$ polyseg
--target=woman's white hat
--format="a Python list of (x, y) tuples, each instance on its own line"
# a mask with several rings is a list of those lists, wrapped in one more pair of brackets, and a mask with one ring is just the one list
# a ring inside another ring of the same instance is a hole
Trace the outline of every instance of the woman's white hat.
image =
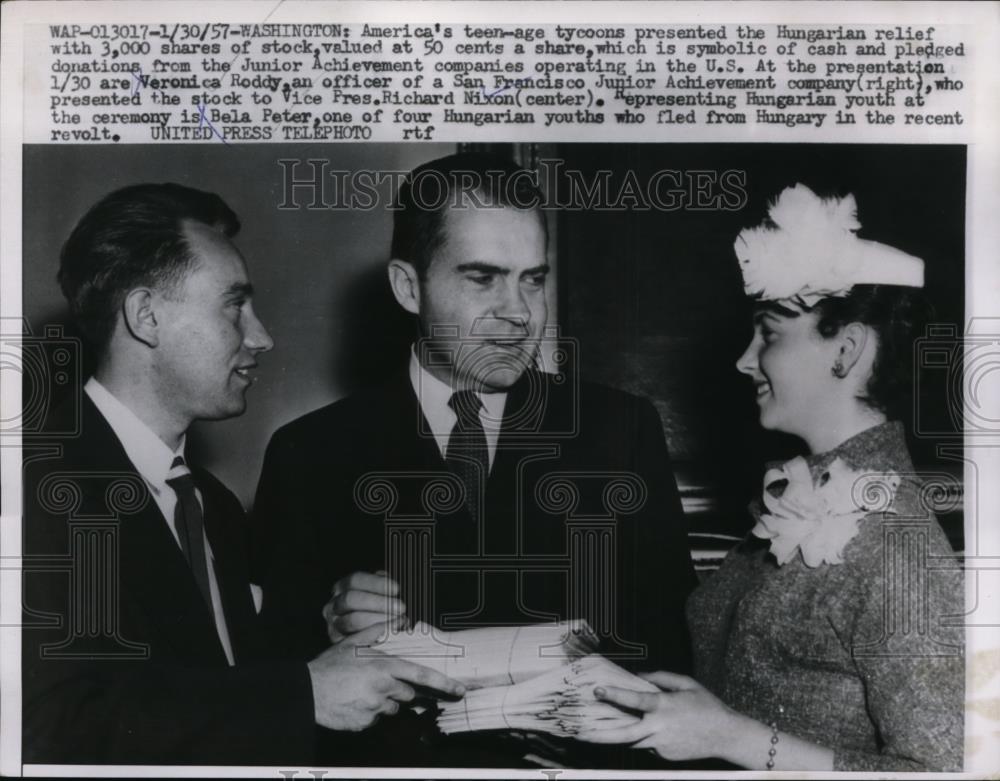
[(884, 284), (923, 288), (924, 282), (924, 264), (922, 260), (885, 244), (859, 238), (856, 233), (860, 228), (854, 196), (822, 199), (801, 183), (784, 190), (769, 207), (768, 222), (757, 227), (745, 229), (737, 237), (734, 246), (743, 277), (745, 291), (748, 296), (770, 300), (793, 300), (810, 307), (823, 297), (845, 295), (855, 284)]

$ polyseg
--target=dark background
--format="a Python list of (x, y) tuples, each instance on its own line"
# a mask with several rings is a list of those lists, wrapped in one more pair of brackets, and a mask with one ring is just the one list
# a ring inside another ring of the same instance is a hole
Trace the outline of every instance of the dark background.
[[(561, 208), (549, 211), (550, 255), (555, 267), (550, 321), (575, 340), (580, 376), (648, 396), (660, 412), (693, 531), (741, 534), (749, 527), (745, 504), (758, 489), (765, 461), (799, 453), (796, 440), (760, 430), (750, 382), (733, 368), (751, 335), (750, 314), (731, 244), (740, 230), (763, 220), (768, 199), (798, 181), (821, 193), (856, 194), (863, 237), (890, 244), (925, 259), (927, 290), (940, 320), (963, 331), (966, 148), (957, 146), (732, 144), (568, 144), (527, 150), (527, 144), (508, 149), (525, 159), (556, 157), (588, 178), (601, 169), (611, 170), (612, 188), (630, 169), (642, 183), (657, 171), (745, 171), (746, 203), (737, 209), (609, 210)], [(34, 334), (56, 322), (73, 334), (55, 279), (60, 246), (86, 208), (115, 188), (143, 181), (175, 181), (219, 193), (240, 216), (244, 227), (235, 240), (245, 255), (258, 294), (254, 307), (276, 341), (274, 351), (264, 356), (246, 414), (237, 420), (197, 425), (190, 439), (192, 453), (250, 504), (267, 440), (279, 425), (343, 396), (405, 360), (413, 326), (391, 299), (384, 274), (391, 232), (391, 212), (386, 210), (282, 209), (283, 171), (277, 159), (325, 159), (331, 169), (405, 170), (455, 150), (455, 145), (354, 144), (348, 145), (203, 145), (137, 146), (24, 146), (23, 312)], [(918, 412), (937, 429), (955, 430), (944, 383), (922, 383)], [(937, 456), (938, 438), (910, 439), (917, 466), (961, 475), (961, 464)], [(961, 548), (961, 513), (941, 518), (956, 545)]]

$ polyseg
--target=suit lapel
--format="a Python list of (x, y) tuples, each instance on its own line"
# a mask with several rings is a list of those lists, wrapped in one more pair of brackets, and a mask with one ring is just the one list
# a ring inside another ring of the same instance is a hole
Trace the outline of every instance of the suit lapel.
[(555, 405), (551, 397), (553, 388), (546, 375), (536, 371), (529, 370), (513, 385), (508, 393), (493, 467), (490, 474), (490, 486), (497, 483), (508, 484), (513, 478), (518, 464), (525, 456), (551, 444), (545, 434), (552, 428), (550, 411)]
[(385, 387), (386, 398), (381, 406), (385, 411), (386, 434), (391, 438), (386, 441), (397, 441), (400, 445), (399, 456), (402, 464), (421, 469), (446, 470), (448, 469), (425, 417), (407, 371), (396, 375)]
[(490, 551), (516, 555), (528, 555), (532, 546), (526, 542), (526, 536), (533, 531), (524, 525), (536, 521), (533, 479), (541, 472), (554, 468), (564, 443), (554, 435), (561, 430), (555, 415), (562, 414), (556, 388), (546, 374), (529, 369), (511, 388), (508, 394), (497, 450), (487, 487), (487, 506), (491, 508), (485, 529), (487, 545)]
[(252, 656), (255, 648), (255, 631), (256, 615), (250, 595), (246, 570), (236, 552), (243, 548), (239, 541), (231, 539), (230, 528), (224, 521), (227, 510), (213, 486), (203, 479), (199, 480), (196, 473), (204, 504), (205, 528), (212, 551), (216, 580), (219, 590), (235, 662), (239, 664), (246, 661), (242, 656)]
[[(209, 661), (226, 663), (213, 618), (203, 600), (181, 551), (154, 499), (150, 494), (147, 501), (136, 513), (120, 514), (119, 555), (121, 578), (120, 600), (143, 616), (144, 623), (156, 630), (159, 636), (151, 650), (155, 659), (161, 644), (169, 644), (173, 650), (172, 656), (202, 663)], [(120, 442), (103, 416), (84, 393), (83, 414), (83, 435), (79, 441), (84, 450), (82, 463), (100, 463), (105, 470), (137, 474)]]
[[(384, 395), (378, 407), (386, 411), (383, 417), (385, 426), (383, 442), (397, 442), (393, 469), (416, 474), (421, 477), (401, 480), (402, 496), (400, 507), (403, 511), (421, 514), (427, 512), (422, 489), (432, 475), (451, 472), (441, 453), (438, 444), (424, 415), (407, 370), (399, 373), (383, 387)], [(438, 532), (435, 536), (435, 553), (463, 554), (467, 555), (479, 551), (482, 542), (481, 527), (476, 527), (464, 504), (451, 513), (437, 513)]]

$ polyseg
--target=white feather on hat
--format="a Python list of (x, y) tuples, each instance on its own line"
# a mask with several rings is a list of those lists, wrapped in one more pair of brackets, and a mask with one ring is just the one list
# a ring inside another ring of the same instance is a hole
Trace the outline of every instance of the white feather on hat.
[(923, 288), (923, 261), (885, 244), (861, 239), (857, 235), (860, 225), (854, 196), (822, 199), (802, 183), (784, 190), (769, 207), (769, 223), (741, 231), (734, 244), (747, 295), (770, 300), (795, 300), (810, 307), (823, 297), (844, 295), (856, 284), (889, 284)]

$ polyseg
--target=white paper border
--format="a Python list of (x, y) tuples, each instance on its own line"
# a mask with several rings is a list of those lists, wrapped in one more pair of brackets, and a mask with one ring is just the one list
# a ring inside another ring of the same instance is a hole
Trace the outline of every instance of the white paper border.
[[(966, 318), (995, 318), (1000, 325), (1000, 51), (1000, 4), (993, 2), (858, 3), (854, 2), (729, 2), (707, 3), (639, 2), (301, 2), (267, 0), (196, 2), (148, 2), (115, 0), (92, 2), (17, 2), (4, 4), (0, 53), (3, 108), (0, 117), (0, 315), (6, 323), (21, 316), (21, 258), (22, 26), (33, 23), (65, 23), (209, 21), (285, 22), (333, 18), (344, 23), (376, 22), (510, 23), (513, 5), (519, 22), (595, 24), (776, 23), (793, 24), (966, 24), (975, 34), (967, 40), (975, 116), (960, 135), (968, 146), (966, 262)], [(0, 529), (0, 673), (0, 775), (20, 774), (20, 580), (15, 552), (20, 550), (20, 446), (6, 440), (0, 451), (2, 518)], [(1000, 481), (991, 487), (989, 476), (1000, 476), (1000, 453), (994, 448), (978, 462), (980, 496), (966, 506), (966, 529), (977, 522), (980, 551), (988, 554), (972, 566), (981, 570), (978, 597), (983, 615), (996, 616), (1000, 557)], [(35, 766), (22, 768), (29, 775), (144, 775), (281, 777), (277, 768)], [(429, 770), (330, 768), (325, 777), (406, 777), (547, 778), (544, 771), (435, 769)], [(839, 777), (978, 777), (1000, 771), (1000, 739), (986, 752), (968, 758), (965, 774), (843, 774), (742, 772), (744, 778)], [(967, 677), (972, 682), (977, 669), (1000, 658), (1000, 621), (990, 626), (969, 628), (967, 639)], [(730, 773), (578, 771), (564, 770), (558, 778), (732, 777)], [(20, 377), (0, 377), (0, 407), (20, 408)], [(1000, 677), (992, 675), (972, 697), (992, 700), (1000, 718)], [(1000, 394), (995, 392), (990, 382), (987, 415), (1000, 421)], [(935, 130), (922, 140), (910, 132), (902, 143), (939, 143), (944, 136)], [(723, 143), (748, 141), (738, 130), (711, 140)], [(974, 578), (967, 578), (968, 604), (976, 597)], [(983, 726), (993, 722), (992, 734), (1000, 737), (1000, 724), (983, 717)], [(989, 441), (966, 436), (966, 445)], [(296, 777), (313, 778), (304, 767)], [(767, 139), (783, 141), (780, 130)], [(966, 485), (970, 485), (971, 468), (967, 468)]]

